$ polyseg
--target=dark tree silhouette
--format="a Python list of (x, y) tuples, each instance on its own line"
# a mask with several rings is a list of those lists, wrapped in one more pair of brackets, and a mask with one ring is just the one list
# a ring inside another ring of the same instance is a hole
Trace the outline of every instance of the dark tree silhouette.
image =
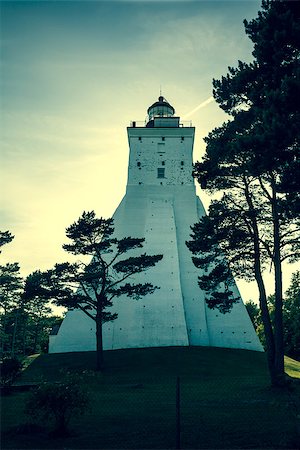
[[(12, 241), (14, 237), (9, 231), (5, 231), (5, 232), (0, 231), (0, 247), (1, 247), (6, 244)], [(1, 254), (1, 249), (0, 252)]]
[[(66, 234), (71, 242), (62, 246), (70, 254), (83, 256), (81, 262), (56, 264), (54, 268), (45, 272), (33, 272), (31, 282), (26, 285), (27, 297), (37, 296), (51, 300), (56, 304), (71, 309), (78, 308), (96, 322), (96, 329), (97, 370), (103, 370), (103, 344), (102, 329), (103, 323), (117, 319), (117, 314), (109, 311), (114, 299), (123, 295), (136, 299), (154, 292), (158, 287), (148, 283), (133, 283), (131, 276), (145, 271), (154, 266), (162, 259), (162, 255), (135, 254), (134, 250), (142, 248), (144, 239), (140, 238), (125, 237), (121, 239), (114, 237), (113, 219), (96, 218), (94, 211), (90, 212), (84, 212), (78, 220), (66, 229)], [(91, 262), (84, 262), (84, 257), (92, 257)], [(127, 252), (131, 252), (131, 256), (124, 257)]]
[[(190, 249), (197, 255), (205, 245), (200, 241), (212, 235), (214, 240), (221, 248), (228, 259), (230, 268), (235, 275), (248, 279), (255, 278), (259, 291), (259, 298), (265, 332), (269, 366), (272, 383), (277, 386), (285, 383), (282, 305), (282, 261), (294, 262), (300, 256), (299, 239), (300, 224), (299, 219), (300, 203), (299, 184), (300, 154), (299, 150), (300, 118), (298, 99), (300, 95), (300, 67), (299, 63), (300, 41), (299, 9), (297, 2), (280, 1), (263, 1), (257, 18), (249, 22), (244, 21), (246, 33), (254, 44), (254, 61), (249, 64), (239, 61), (237, 68), (229, 67), (227, 75), (220, 80), (213, 80), (214, 97), (222, 109), (231, 116), (231, 120), (211, 132), (206, 139), (207, 147), (204, 161), (195, 165), (194, 175), (203, 187), (213, 192), (225, 192), (223, 198), (212, 205), (208, 217), (194, 227)], [(271, 323), (262, 273), (267, 264), (274, 268), (275, 298), (274, 327)], [(229, 290), (215, 305), (223, 308), (233, 300)], [(208, 275), (211, 282), (210, 291), (216, 293), (219, 289), (218, 280)], [(218, 267), (221, 262), (215, 259), (212, 267)]]

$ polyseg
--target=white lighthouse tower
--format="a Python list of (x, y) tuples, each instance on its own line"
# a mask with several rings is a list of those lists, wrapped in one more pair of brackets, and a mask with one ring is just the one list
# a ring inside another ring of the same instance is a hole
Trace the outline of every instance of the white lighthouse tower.
[[(185, 243), (189, 238), (190, 226), (197, 222), (205, 213), (202, 203), (196, 194), (192, 171), (192, 156), (195, 128), (190, 124), (183, 126), (173, 107), (161, 96), (156, 103), (148, 108), (148, 120), (140, 127), (136, 121), (127, 128), (130, 151), (126, 193), (113, 217), (117, 237), (145, 237), (143, 252), (151, 254), (163, 254), (163, 259), (153, 268), (137, 277), (160, 287), (153, 294), (136, 301), (126, 297), (117, 299), (111, 312), (118, 312), (118, 317), (115, 321), (104, 324), (103, 335), (104, 349), (114, 349), (171, 346), (211, 346), (237, 348), (262, 351), (262, 347), (255, 332), (242, 300), (233, 305), (231, 312), (223, 314), (216, 310), (209, 309), (205, 301), (205, 293), (201, 291), (198, 285), (199, 270), (193, 264), (190, 253)], [(57, 335), (51, 337), (49, 351), (53, 353), (96, 350), (95, 323), (79, 309), (67, 313)]]

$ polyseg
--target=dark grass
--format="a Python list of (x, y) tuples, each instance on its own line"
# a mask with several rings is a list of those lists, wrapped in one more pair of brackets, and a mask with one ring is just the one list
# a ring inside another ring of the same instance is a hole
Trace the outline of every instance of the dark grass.
[[(105, 356), (105, 366), (103, 377), (110, 380), (114, 378), (135, 379), (140, 375), (144, 378), (148, 374), (152, 376), (181, 376), (185, 375), (204, 376), (218, 375), (231, 377), (233, 373), (237, 376), (244, 376), (259, 375), (268, 380), (265, 354), (259, 352), (207, 347), (172, 347), (166, 348), (132, 349), (108, 351), (104, 352)], [(75, 352), (73, 353), (47, 354), (39, 356), (22, 375), (22, 381), (33, 381), (40, 380), (42, 376), (49, 381), (56, 381), (60, 376), (59, 369), (82, 370), (94, 370), (96, 362), (96, 352)]]
[[(18, 382), (59, 381), (62, 369), (81, 372), (86, 370), (83, 376), (83, 385), (89, 393), (91, 400), (90, 408), (84, 416), (74, 419), (71, 424), (72, 435), (64, 439), (48, 439), (49, 424), (42, 424), (46, 429), (36, 427), (36, 432), (26, 433), (26, 419), (23, 409), (28, 393), (13, 394), (3, 398), (3, 448), (67, 449), (150, 448), (175, 448), (176, 437), (176, 378), (181, 377), (181, 440), (182, 448), (236, 449), (241, 448), (299, 448), (297, 432), (297, 421), (299, 388), (281, 391), (270, 388), (265, 356), (261, 353), (241, 350), (197, 347), (177, 348), (131, 349), (105, 352), (105, 370), (101, 374), (93, 372), (95, 364), (95, 352), (41, 355), (24, 372)], [(299, 365), (293, 361), (293, 371), (298, 371)]]

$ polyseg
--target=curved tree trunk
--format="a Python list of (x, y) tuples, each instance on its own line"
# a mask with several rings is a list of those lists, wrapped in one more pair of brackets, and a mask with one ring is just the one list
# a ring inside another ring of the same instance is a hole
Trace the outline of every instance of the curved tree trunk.
[(274, 339), (274, 335), (267, 303), (267, 297), (263, 280), (260, 268), (259, 270), (260, 263), (255, 262), (255, 277), (259, 291), (259, 301), (266, 343), (266, 349), (268, 364), (269, 371), (272, 385), (276, 385), (277, 381), (276, 358), (275, 344)]
[(272, 385), (276, 385), (277, 383), (276, 356), (276, 354), (273, 329), (267, 303), (267, 297), (264, 283), (262, 275), (261, 265), (260, 258), (260, 251), (258, 237), (258, 230), (256, 225), (254, 232), (254, 240), (255, 260), (254, 267), (255, 273), (255, 277), (257, 284), (259, 292), (259, 301), (266, 342), (266, 349), (268, 364), (269, 371)]
[(272, 386), (277, 384), (277, 371), (275, 362), (276, 360), (276, 350), (273, 329), (267, 302), (267, 297), (264, 283), (262, 275), (261, 260), (261, 253), (259, 235), (259, 231), (254, 206), (248, 184), (246, 180), (244, 180), (245, 184), (245, 195), (251, 215), (251, 223), (253, 235), (254, 263), (254, 273), (259, 292), (259, 302), (263, 324), (266, 343), (266, 349), (268, 365)]

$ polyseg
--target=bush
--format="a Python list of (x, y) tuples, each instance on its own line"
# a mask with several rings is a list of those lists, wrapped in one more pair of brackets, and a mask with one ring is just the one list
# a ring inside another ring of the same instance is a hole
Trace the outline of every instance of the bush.
[(68, 425), (72, 417), (83, 414), (87, 407), (89, 402), (87, 394), (82, 388), (80, 384), (81, 378), (75, 375), (66, 374), (60, 382), (54, 383), (44, 382), (36, 389), (32, 391), (27, 403), (25, 411), (31, 418), (39, 420), (49, 420), (54, 422), (54, 428), (52, 434), (55, 436), (65, 436), (69, 435)]
[(0, 382), (1, 386), (9, 386), (20, 372), (22, 368), (22, 364), (20, 360), (16, 358), (12, 357), (13, 358), (6, 358), (1, 361), (1, 380)]

